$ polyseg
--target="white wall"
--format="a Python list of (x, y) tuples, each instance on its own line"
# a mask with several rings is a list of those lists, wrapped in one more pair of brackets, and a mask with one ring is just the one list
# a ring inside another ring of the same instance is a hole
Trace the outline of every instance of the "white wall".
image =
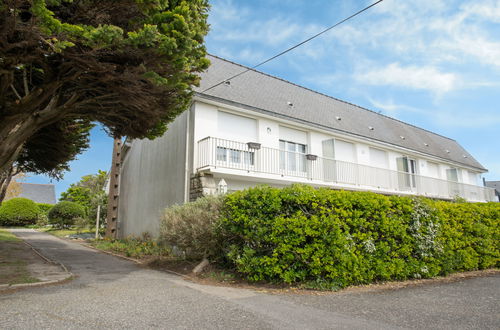
[[(386, 168), (397, 172), (397, 158), (406, 156), (417, 161), (417, 174), (446, 179), (446, 169), (457, 167), (453, 165), (444, 163), (440, 160), (407, 151), (397, 150), (375, 141), (361, 141), (348, 136), (344, 136), (340, 133), (330, 133), (323, 132), (293, 123), (283, 121), (276, 118), (269, 118), (258, 113), (217, 106), (196, 101), (195, 107), (194, 134), (195, 150), (197, 141), (209, 136), (244, 142), (255, 141), (266, 147), (278, 149), (280, 139), (307, 145), (307, 153), (323, 156), (322, 141), (335, 138), (335, 153), (336, 159), (372, 166)], [(374, 163), (370, 153), (371, 148), (386, 152), (386, 160), (379, 159)], [(460, 168), (459, 173), (459, 182), (472, 183), (472, 177), (466, 169)], [(230, 126), (233, 130), (229, 133), (220, 127), (224, 125)], [(248, 117), (255, 118), (255, 124), (249, 124)], [(234, 127), (242, 127), (241, 131), (233, 128)], [(253, 133), (255, 125), (255, 136)], [(246, 121), (246, 125), (242, 124)]]

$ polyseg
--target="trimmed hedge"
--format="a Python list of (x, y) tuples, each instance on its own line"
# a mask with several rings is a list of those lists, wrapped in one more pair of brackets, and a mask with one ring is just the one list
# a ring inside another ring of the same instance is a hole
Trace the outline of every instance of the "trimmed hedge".
[(45, 203), (36, 203), (40, 210), (44, 215), (48, 216), (49, 211), (51, 210), (54, 205)]
[(23, 226), (35, 224), (41, 212), (39, 208), (36, 203), (29, 199), (23, 198), (13, 198), (2, 203), (0, 207), (0, 225), (5, 226)]
[(49, 223), (59, 228), (63, 228), (72, 226), (75, 222), (76, 218), (83, 218), (85, 215), (85, 208), (79, 204), (74, 202), (67, 201), (63, 201), (58, 203), (49, 210), (48, 217)]
[(408, 197), (386, 196), (368, 192), (354, 192), (317, 189), (302, 185), (295, 185), (288, 188), (280, 189), (263, 186), (229, 194), (225, 197), (221, 218), (217, 226), (223, 250), (218, 255), (226, 258), (226, 262), (251, 281), (262, 281), (311, 284), (311, 287), (336, 288), (384, 280), (403, 280), (413, 278), (426, 278), (453, 272), (498, 267), (500, 258), (500, 203), (455, 203)]

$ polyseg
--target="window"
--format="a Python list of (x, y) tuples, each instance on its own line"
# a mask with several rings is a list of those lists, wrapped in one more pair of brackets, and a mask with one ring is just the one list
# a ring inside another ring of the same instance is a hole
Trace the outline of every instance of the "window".
[(446, 170), (447, 180), (449, 181), (456, 182), (460, 181), (458, 179), (458, 169), (454, 168), (451, 168)]
[(306, 150), (306, 145), (292, 142), (288, 141), (280, 140), (280, 169), (290, 171), (296, 172), (298, 171), (302, 172), (306, 172), (306, 160), (305, 156)]
[(241, 164), (253, 166), (254, 164), (254, 151), (246, 151), (234, 149), (223, 147), (217, 147), (217, 161), (232, 164)]
[(397, 158), (397, 167), (399, 174), (399, 185), (401, 189), (412, 188), (416, 188), (416, 183), (417, 165), (416, 160), (404, 156)]

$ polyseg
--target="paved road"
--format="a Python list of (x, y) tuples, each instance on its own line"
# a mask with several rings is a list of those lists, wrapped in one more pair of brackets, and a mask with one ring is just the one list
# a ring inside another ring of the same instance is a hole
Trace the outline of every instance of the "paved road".
[(27, 230), (16, 230), (15, 234), (26, 240), (50, 258), (60, 261), (79, 277), (63, 285), (29, 289), (9, 294), (0, 295), (0, 328), (5, 329), (53, 329), (108, 328), (223, 329), (500, 329), (500, 276), (483, 277), (445, 284), (438, 284), (388, 291), (318, 295), (267, 294), (243, 289), (205, 286), (187, 282), (175, 276), (153, 270), (142, 268), (131, 262), (92, 250), (75, 243), (62, 240), (46, 234)]

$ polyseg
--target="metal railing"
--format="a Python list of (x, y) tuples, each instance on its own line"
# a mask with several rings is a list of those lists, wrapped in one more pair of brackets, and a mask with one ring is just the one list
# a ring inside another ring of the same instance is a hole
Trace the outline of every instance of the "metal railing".
[(259, 146), (254, 144), (244, 143), (216, 138), (208, 137), (198, 141), (197, 170), (209, 167), (233, 169), (249, 172), (276, 175), (314, 181), (319, 181), (323, 184), (354, 186), (352, 188), (376, 190), (391, 192), (401, 192), (440, 198), (448, 198), (461, 197), (471, 201), (493, 201), (495, 197), (493, 189), (486, 187), (456, 182), (414, 174), (332, 159)]

